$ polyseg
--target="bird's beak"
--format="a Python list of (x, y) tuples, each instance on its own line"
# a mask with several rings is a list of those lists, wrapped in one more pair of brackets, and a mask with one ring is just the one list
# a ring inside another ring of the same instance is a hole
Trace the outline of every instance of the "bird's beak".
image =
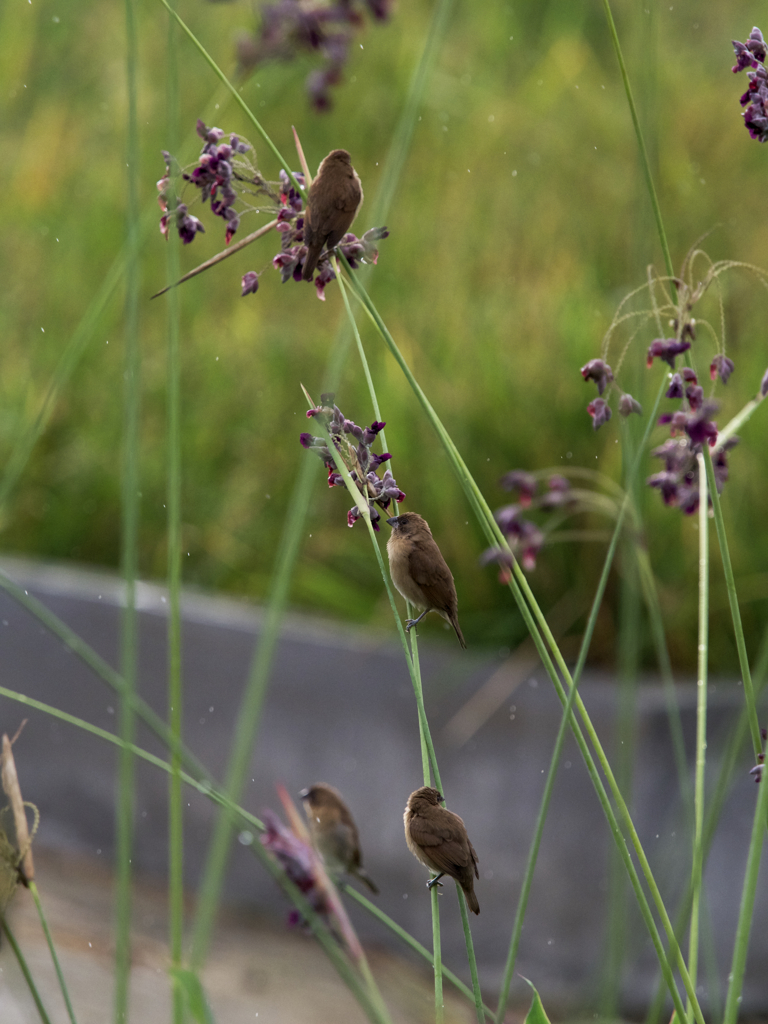
[(298, 796), (303, 800), (307, 799), (309, 796), (309, 788), (304, 789), (298, 793)]
[(398, 518), (400, 517), (391, 517), (386, 520), (386, 521), (393, 529), (398, 523)]

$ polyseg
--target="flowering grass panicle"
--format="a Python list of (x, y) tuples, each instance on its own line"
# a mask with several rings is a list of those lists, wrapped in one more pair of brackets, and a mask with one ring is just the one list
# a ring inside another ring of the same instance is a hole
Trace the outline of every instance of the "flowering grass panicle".
[[(518, 501), (495, 510), (494, 516), (500, 528), (507, 538), (511, 549), (525, 570), (532, 571), (536, 566), (537, 557), (546, 539), (546, 532), (522, 512), (541, 512), (548, 513), (567, 508), (573, 511), (578, 504), (579, 498), (573, 491), (569, 480), (556, 473), (547, 478), (546, 489), (539, 493), (539, 476), (523, 470), (512, 470), (500, 479), (500, 486), (506, 491), (518, 491)], [(507, 584), (511, 576), (512, 558), (509, 552), (497, 547), (492, 547), (485, 550), (480, 557), (480, 564), (497, 563), (500, 567), (499, 579), (502, 584)]]
[(768, 74), (764, 65), (768, 49), (759, 28), (754, 27), (745, 45), (738, 41), (731, 41), (736, 54), (736, 63), (731, 70), (735, 73), (750, 68), (746, 75), (749, 81), (747, 90), (740, 98), (740, 105), (747, 108), (743, 113), (744, 123), (749, 132), (751, 138), (764, 142), (768, 140)]
[(244, 75), (270, 60), (287, 62), (308, 54), (318, 59), (321, 65), (310, 72), (306, 80), (306, 89), (313, 107), (320, 112), (328, 110), (332, 107), (330, 89), (340, 84), (355, 34), (364, 27), (364, 12), (377, 21), (387, 21), (392, 7), (392, 0), (342, 0), (338, 2), (323, 0), (280, 0), (262, 7), (259, 33), (240, 36), (237, 47), (240, 70)]
[[(377, 471), (392, 458), (389, 453), (377, 454), (370, 449), (386, 423), (374, 421), (370, 427), (362, 428), (345, 417), (333, 402), (334, 394), (322, 394), (320, 404), (307, 412), (307, 418), (317, 417), (326, 427), (338, 454), (354, 481), (369, 500), (369, 509), (372, 525), (377, 532), (380, 528), (380, 509), (387, 511), (391, 503), (404, 501), (406, 495), (399, 488), (388, 466), (380, 477)], [(329, 486), (345, 486), (324, 438), (303, 432), (299, 437), (302, 446), (318, 455), (327, 467)], [(347, 513), (347, 523), (351, 528), (362, 514), (357, 504)]]

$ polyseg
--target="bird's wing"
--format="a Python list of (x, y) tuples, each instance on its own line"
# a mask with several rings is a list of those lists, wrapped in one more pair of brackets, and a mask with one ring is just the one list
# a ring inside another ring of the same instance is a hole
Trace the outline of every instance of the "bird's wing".
[(354, 213), (357, 209), (360, 199), (360, 187), (354, 175), (350, 175), (343, 187), (339, 189), (335, 204), (338, 210), (348, 213)]
[(421, 588), (430, 605), (442, 609), (446, 604), (446, 598), (453, 588), (453, 580), (449, 569), (435, 542), (429, 538), (427, 542), (421, 541), (413, 545), (409, 558), (409, 567), (411, 576)]
[(450, 819), (458, 817), (446, 811), (451, 818), (440, 816), (440, 821), (436, 823), (416, 815), (412, 817), (410, 824), (411, 837), (415, 843), (424, 848), (427, 855), (437, 868), (453, 874), (457, 867), (465, 867), (471, 863), (470, 845), (465, 838), (465, 832), (460, 819), (456, 822)]

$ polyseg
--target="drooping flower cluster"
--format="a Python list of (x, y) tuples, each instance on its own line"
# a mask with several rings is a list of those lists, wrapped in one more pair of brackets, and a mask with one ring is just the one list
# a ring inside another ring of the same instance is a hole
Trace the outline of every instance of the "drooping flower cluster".
[[(692, 262), (701, 253), (697, 250), (688, 254), (680, 277), (670, 279), (676, 293), (675, 302), (670, 298), (663, 308), (674, 312), (671, 322), (673, 337), (653, 339), (646, 351), (646, 364), (650, 369), (657, 359), (670, 368), (666, 398), (680, 402), (680, 408), (673, 412), (666, 412), (659, 417), (658, 424), (669, 426), (673, 440), (655, 449), (652, 454), (664, 460), (665, 470), (648, 477), (647, 484), (660, 490), (664, 502), (690, 514), (698, 508), (698, 466), (696, 457), (705, 443), (713, 449), (713, 461), (719, 494), (728, 475), (726, 453), (739, 442), (737, 438), (730, 438), (727, 444), (717, 446), (718, 428), (713, 419), (718, 404), (706, 398), (694, 370), (687, 366), (676, 371), (676, 360), (689, 351), (696, 340), (696, 322), (692, 315), (694, 307), (725, 265), (710, 263), (706, 274), (694, 284)], [(590, 361), (581, 368), (582, 377), (596, 384), (599, 396), (588, 405), (595, 430), (611, 419), (611, 410), (606, 399), (615, 383), (613, 371), (603, 357)], [(721, 351), (712, 358), (709, 367), (710, 379), (726, 384), (734, 370), (734, 362)], [(618, 411), (625, 416), (642, 408), (631, 395), (621, 394)], [(629, 314), (622, 312), (623, 302), (603, 343), (603, 353), (607, 353), (609, 340), (615, 325), (626, 320)]]
[(269, 60), (289, 61), (307, 52), (320, 58), (320, 67), (311, 72), (306, 81), (307, 94), (316, 110), (325, 111), (331, 108), (330, 87), (339, 85), (355, 33), (364, 26), (364, 11), (379, 22), (388, 19), (393, 0), (313, 0), (279, 0), (263, 7), (260, 31), (256, 37), (244, 36), (238, 43), (238, 56), (241, 70), (246, 73)]
[[(209, 203), (213, 213), (226, 223), (225, 245), (229, 245), (245, 212), (271, 213), (276, 219), (276, 229), (280, 235), (280, 251), (271, 262), (280, 272), (283, 283), (291, 279), (300, 282), (307, 251), (304, 241), (304, 198), (284, 169), (279, 172), (279, 183), (269, 183), (243, 154), (252, 151), (252, 145), (231, 133), (228, 142), (221, 142), (226, 133), (218, 128), (209, 128), (199, 119), (196, 130), (204, 142), (200, 157), (196, 164), (175, 174), (184, 182), (199, 189), (199, 198), (203, 204)], [(175, 190), (173, 166), (176, 160), (164, 150), (165, 174), (157, 183), (161, 210), (160, 230), (167, 239), (170, 227), (175, 226), (183, 243), (188, 245), (205, 228), (200, 219), (189, 213), (189, 206)], [(344, 235), (338, 248), (354, 271), (362, 264), (376, 264), (378, 259), (377, 242), (390, 234), (386, 227), (369, 229), (361, 238), (350, 232)], [(314, 280), (317, 297), (324, 301), (326, 285), (335, 278), (329, 253), (325, 251), (320, 258)], [(259, 289), (260, 275), (254, 270), (245, 273), (241, 280), (241, 296), (255, 294)], [(305, 185), (304, 174), (294, 172), (293, 177), (302, 190)], [(258, 205), (253, 204), (260, 197)]]
[[(212, 212), (223, 219), (226, 225), (226, 244), (228, 245), (238, 228), (243, 210), (235, 207), (236, 202), (248, 195), (263, 195), (273, 203), (277, 200), (276, 193), (249, 161), (241, 157), (253, 148), (250, 143), (231, 133), (228, 142), (222, 142), (226, 132), (216, 127), (209, 128), (198, 118), (196, 129), (198, 134), (204, 141), (200, 156), (195, 165), (181, 172), (181, 179), (199, 188), (201, 203), (210, 203)], [(197, 233), (205, 230), (198, 218), (189, 215), (188, 206), (172, 193), (171, 187), (174, 158), (166, 151), (162, 151), (166, 166), (165, 175), (157, 183), (159, 194), (158, 198), (163, 214), (160, 223), (160, 231), (167, 237), (171, 225), (175, 224), (184, 245), (192, 242)]]
[[(593, 421), (593, 427), (596, 430), (611, 419), (612, 412), (607, 402), (602, 396), (608, 386), (614, 383), (614, 376), (610, 366), (601, 358), (591, 360), (581, 368), (581, 374), (585, 381), (591, 380), (595, 382), (600, 396), (588, 404), (587, 410)], [(619, 402), (619, 411), (622, 416), (626, 417), (634, 412), (640, 414), (642, 410), (640, 405), (630, 394), (622, 392)]]
[(768, 49), (759, 28), (754, 27), (745, 45), (737, 40), (732, 42), (736, 55), (736, 63), (731, 70), (735, 73), (750, 68), (746, 75), (749, 81), (748, 89), (740, 98), (740, 105), (747, 108), (743, 113), (744, 123), (748, 130), (751, 138), (764, 142), (768, 140), (768, 74), (764, 65)]
[[(392, 457), (389, 453), (377, 454), (371, 451), (372, 445), (385, 423), (375, 421), (370, 427), (362, 428), (346, 418), (333, 402), (334, 394), (322, 394), (319, 405), (306, 413), (309, 418), (317, 417), (327, 428), (338, 455), (363, 494), (369, 501), (369, 512), (374, 529), (379, 531), (380, 509), (387, 511), (392, 501), (401, 502), (407, 496), (400, 490), (388, 466), (380, 478), (378, 469)], [(318, 455), (327, 467), (329, 486), (345, 486), (324, 438), (302, 433), (299, 438), (302, 446)], [(357, 504), (347, 513), (347, 524), (351, 527), (362, 516)]]
[[(535, 522), (523, 515), (524, 510), (550, 512), (577, 504), (569, 481), (561, 475), (552, 475), (547, 482), (547, 490), (537, 496), (539, 482), (536, 476), (523, 470), (513, 470), (501, 478), (500, 485), (506, 491), (518, 491), (518, 501), (495, 510), (494, 517), (508, 540), (511, 550), (528, 572), (535, 569), (537, 556), (545, 540), (545, 534)], [(496, 546), (483, 551), (480, 560), (481, 564), (497, 563), (500, 567), (499, 580), (506, 585), (511, 577), (512, 559), (509, 552)]]

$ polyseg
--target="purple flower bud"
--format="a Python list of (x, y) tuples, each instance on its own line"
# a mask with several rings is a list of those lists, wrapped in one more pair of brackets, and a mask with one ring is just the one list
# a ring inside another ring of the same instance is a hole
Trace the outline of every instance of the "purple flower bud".
[(334, 280), (336, 276), (328, 260), (325, 259), (323, 269), (317, 275), (314, 280), (314, 284), (317, 292), (317, 296), (321, 301), (325, 301), (325, 297), (324, 290), (327, 284)]
[(674, 373), (672, 377), (670, 386), (665, 395), (665, 397), (672, 399), (680, 399), (684, 396), (683, 381), (681, 375), (678, 373)]
[(509, 491), (517, 490), (519, 495), (520, 504), (523, 508), (529, 506), (534, 495), (537, 489), (537, 481), (535, 476), (528, 472), (521, 470), (514, 470), (505, 474), (499, 482), (502, 489)]
[(718, 432), (716, 424), (707, 418), (717, 409), (717, 404), (710, 402), (704, 402), (694, 415), (687, 417), (685, 431), (693, 444), (700, 444), (707, 443), (714, 446)]
[(692, 410), (697, 410), (702, 406), (704, 394), (702, 386), (697, 385), (689, 385), (686, 389), (685, 393)]
[(494, 517), (503, 533), (508, 534), (513, 531), (518, 518), (521, 512), (521, 507), (517, 504), (511, 504), (497, 509), (494, 513)]
[(677, 504), (677, 497), (678, 481), (677, 474), (669, 471), (663, 471), (648, 477), (646, 481), (647, 485), (659, 489), (661, 492), (664, 503), (668, 505), (673, 505)]
[(768, 370), (766, 370), (761, 382), (760, 390), (760, 394), (761, 398), (765, 398), (768, 393)]
[(633, 413), (642, 414), (642, 408), (639, 402), (628, 393), (623, 393), (619, 401), (618, 408), (620, 416), (627, 417)]
[(489, 548), (484, 551), (480, 557), (479, 562), (482, 566), (493, 562), (499, 565), (500, 569), (499, 578), (499, 582), (503, 585), (508, 584), (511, 578), (514, 559), (510, 552), (497, 548)]
[(647, 357), (647, 367), (652, 366), (653, 358), (659, 358), (666, 362), (674, 371), (675, 365), (675, 358), (691, 347), (690, 341), (677, 341), (674, 339), (656, 339), (651, 344), (648, 350)]
[(179, 235), (184, 245), (191, 243), (198, 232), (205, 232), (205, 229), (199, 219), (189, 214), (188, 215), (186, 204), (179, 204), (176, 211), (177, 226)]
[(612, 413), (610, 408), (602, 398), (597, 398), (587, 406), (587, 410), (593, 421), (593, 429), (597, 430), (602, 425), (610, 420)]
[(754, 776), (756, 783), (760, 783), (763, 773), (763, 763), (759, 763), (750, 770), (750, 774)]
[(683, 380), (687, 383), (697, 384), (698, 382), (696, 374), (692, 368), (688, 367), (682, 367), (681, 373)]
[(242, 287), (241, 296), (243, 297), (248, 294), (255, 294), (259, 286), (258, 273), (251, 271), (242, 276)]
[(208, 129), (202, 120), (198, 118), (196, 128), (197, 134), (207, 142), (210, 143), (217, 143), (225, 134), (221, 129), (215, 128)]
[(596, 383), (599, 395), (602, 395), (606, 387), (614, 378), (610, 366), (601, 359), (593, 359), (583, 366), (580, 371), (585, 381), (592, 380)]
[(734, 369), (734, 364), (731, 359), (721, 354), (717, 354), (710, 365), (710, 377), (713, 382), (718, 375), (724, 384), (727, 382)]

